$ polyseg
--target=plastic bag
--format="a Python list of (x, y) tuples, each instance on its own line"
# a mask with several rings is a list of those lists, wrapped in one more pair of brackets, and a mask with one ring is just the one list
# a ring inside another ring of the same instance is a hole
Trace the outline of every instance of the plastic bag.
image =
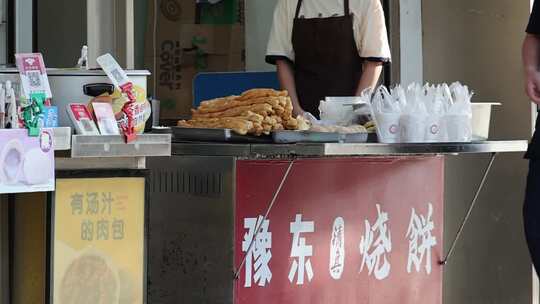
[(400, 107), (400, 108), (404, 108), (406, 106), (407, 100), (406, 94), (405, 91), (401, 85), (398, 85), (392, 89), (391, 92), (392, 98), (393, 98), (395, 102), (397, 102)]
[(373, 95), (373, 91), (370, 87), (362, 92), (358, 98), (360, 102), (353, 106), (353, 116), (351, 124), (354, 125), (364, 125), (369, 122), (373, 121), (371, 105), (371, 100)]
[(444, 126), (444, 122), (443, 118), (446, 112), (445, 105), (443, 87), (439, 85), (440, 86), (430, 86), (426, 89), (427, 91), (426, 98), (424, 101), (428, 114), (426, 118), (426, 129), (425, 142), (441, 142), (446, 141), (446, 131)]
[(473, 95), (468, 87), (456, 82), (449, 86), (445, 84), (439, 85), (427, 84), (421, 85), (417, 83), (410, 84), (406, 89), (399, 85), (388, 91), (383, 85), (377, 89), (371, 101), (373, 117), (376, 123), (379, 140), (384, 143), (393, 143), (402, 142), (411, 143), (434, 142), (470, 142), (472, 138), (472, 110), (471, 99)]
[(474, 93), (470, 92), (468, 87), (463, 85), (457, 82), (450, 85), (450, 90), (453, 98), (453, 102), (451, 106), (448, 110), (448, 114), (458, 115), (466, 115), (472, 118), (472, 109), (471, 100), (474, 94)]
[(401, 110), (400, 101), (396, 101), (384, 86), (380, 86), (375, 92), (372, 103), (372, 115), (375, 121), (379, 141), (385, 143), (398, 143), (400, 140), (400, 124)]
[(453, 101), (449, 107), (445, 116), (445, 122), (447, 134), (447, 140), (450, 142), (470, 142), (472, 139), (472, 110), (471, 99), (474, 94), (470, 92), (468, 87), (456, 82), (451, 85), (449, 89), (450, 90)]
[(426, 101), (427, 97), (425, 93), (425, 88), (416, 84), (409, 86), (406, 108), (403, 109), (400, 119), (400, 138), (401, 142), (410, 143), (420, 143), (425, 141), (426, 133), (426, 122), (428, 115), (426, 107)]

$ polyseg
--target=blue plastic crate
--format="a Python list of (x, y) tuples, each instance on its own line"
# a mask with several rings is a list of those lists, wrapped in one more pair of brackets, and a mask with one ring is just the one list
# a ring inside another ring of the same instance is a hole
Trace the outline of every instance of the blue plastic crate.
[(221, 73), (201, 73), (196, 75), (193, 86), (193, 107), (195, 108), (199, 106), (202, 101), (232, 95), (238, 95), (247, 90), (255, 88), (268, 88), (279, 89), (280, 87), (276, 72), (225, 72)]

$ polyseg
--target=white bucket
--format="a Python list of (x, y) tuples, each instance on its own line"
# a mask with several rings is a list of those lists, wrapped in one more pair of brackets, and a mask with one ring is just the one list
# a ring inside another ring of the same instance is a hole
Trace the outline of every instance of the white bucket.
[(501, 106), (501, 103), (491, 103), (484, 102), (480, 103), (472, 103), (472, 137), (473, 141), (483, 141), (488, 140), (490, 127), (492, 107), (495, 106)]

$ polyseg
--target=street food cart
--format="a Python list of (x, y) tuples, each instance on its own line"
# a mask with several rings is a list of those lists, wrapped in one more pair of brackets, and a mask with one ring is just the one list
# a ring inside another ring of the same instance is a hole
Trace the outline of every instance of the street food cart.
[[(497, 153), (523, 153), (527, 146), (527, 141), (494, 141), (462, 144), (351, 144), (329, 143), (294, 144), (244, 144), (172, 142), (172, 157), (149, 159), (151, 204), (149, 210), (148, 273), (148, 302), (224, 303), (442, 303), (443, 272), (485, 182)], [(461, 154), (489, 154), (490, 158), (466, 216), (450, 248), (443, 248), (444, 205), (444, 158)]]

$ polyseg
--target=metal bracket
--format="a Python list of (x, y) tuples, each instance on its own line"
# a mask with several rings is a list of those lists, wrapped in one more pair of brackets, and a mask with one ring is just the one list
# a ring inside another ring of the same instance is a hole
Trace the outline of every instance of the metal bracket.
[(485, 185), (487, 178), (492, 167), (495, 159), (498, 153), (491, 153), (491, 157), (489, 162), (487, 166), (484, 171), (482, 179), (477, 189), (474, 197), (471, 203), (467, 213), (463, 220), (457, 233), (453, 241), (449, 251), (445, 257), (440, 263), (442, 265), (446, 265), (451, 257), (452, 257), (457, 243), (460, 238), (465, 226), (468, 222), (472, 212), (477, 202), (479, 195), (483, 189)]
[(234, 274), (234, 280), (237, 280), (239, 278), (239, 274), (242, 269), (245, 265), (246, 260), (248, 255), (252, 249), (253, 246), (256, 241), (257, 237), (264, 222), (268, 218), (269, 214), (273, 207), (290, 173), (295, 162), (295, 159), (292, 159), (272, 199), (267, 209), (262, 221), (257, 225), (254, 236), (249, 245), (245, 255), (241, 263), (237, 269)]

